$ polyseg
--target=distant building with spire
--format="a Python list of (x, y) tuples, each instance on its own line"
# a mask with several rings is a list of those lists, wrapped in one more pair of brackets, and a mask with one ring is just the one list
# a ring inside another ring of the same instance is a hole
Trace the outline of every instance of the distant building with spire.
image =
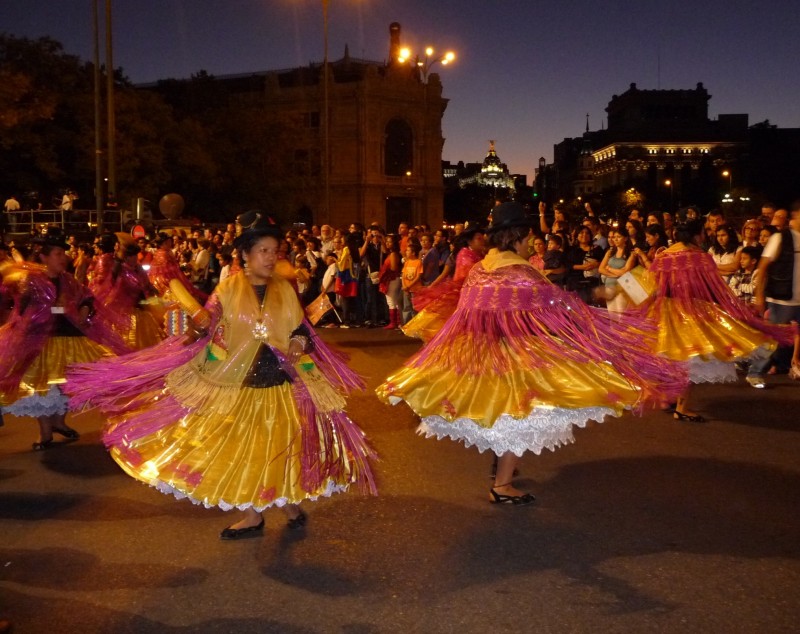
[(497, 154), (495, 147), (495, 140), (490, 140), (488, 151), (482, 163), (478, 164), (467, 164), (464, 175), (459, 178), (459, 186), (464, 187), (471, 184), (476, 184), (481, 186), (497, 188), (505, 188), (513, 192), (515, 189), (515, 183), (514, 179), (510, 174), (507, 165), (501, 161)]

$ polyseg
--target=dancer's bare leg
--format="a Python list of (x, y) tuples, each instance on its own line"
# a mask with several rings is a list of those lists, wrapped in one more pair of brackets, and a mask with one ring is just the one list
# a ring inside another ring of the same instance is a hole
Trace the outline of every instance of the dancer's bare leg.
[(498, 494), (510, 496), (517, 496), (522, 495), (525, 493), (513, 486), (512, 482), (514, 471), (520, 459), (512, 452), (507, 452), (498, 457), (496, 474), (494, 484), (494, 489)]
[(244, 516), (236, 523), (228, 528), (237, 530), (238, 529), (247, 528), (257, 526), (263, 521), (262, 515), (251, 508), (247, 508), (244, 512)]

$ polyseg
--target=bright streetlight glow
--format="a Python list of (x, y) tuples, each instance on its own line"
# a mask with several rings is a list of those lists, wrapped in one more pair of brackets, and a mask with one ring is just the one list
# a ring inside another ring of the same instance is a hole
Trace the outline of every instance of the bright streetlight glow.
[[(435, 50), (432, 46), (428, 46), (424, 50), (425, 57), (421, 60), (418, 54), (413, 62), (420, 70), (422, 82), (427, 83), (428, 76), (432, 67), (437, 63), (439, 63), (444, 66), (454, 61), (457, 55), (452, 51), (446, 51), (443, 55), (435, 56)], [(411, 60), (412, 52), (408, 47), (404, 47), (399, 50), (398, 62), (403, 63)]]

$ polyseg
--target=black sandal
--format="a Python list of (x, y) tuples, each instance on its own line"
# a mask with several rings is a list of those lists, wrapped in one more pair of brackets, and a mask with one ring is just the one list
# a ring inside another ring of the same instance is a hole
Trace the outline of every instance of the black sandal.
[(535, 502), (535, 496), (530, 493), (525, 493), (518, 496), (504, 495), (499, 493), (493, 488), (489, 490), (493, 499), (490, 503), (497, 504), (507, 504), (517, 506), (529, 505)]
[(229, 527), (223, 530), (220, 535), (220, 539), (228, 541), (260, 537), (263, 533), (265, 523), (263, 517), (258, 525), (236, 529)]
[(80, 438), (80, 434), (75, 430), (69, 427), (65, 426), (64, 428), (53, 428), (52, 431), (70, 440), (77, 440)]
[(294, 518), (289, 519), (287, 522), (287, 527), (292, 530), (304, 528), (307, 520), (307, 517), (301, 510), (298, 515)]
[(32, 445), (32, 449), (35, 451), (42, 451), (48, 449), (54, 445), (52, 438), (50, 440), (38, 442), (34, 442)]
[(696, 423), (703, 423), (707, 421), (703, 416), (698, 414), (694, 415), (685, 414), (676, 410), (673, 413), (673, 419), (677, 420)]

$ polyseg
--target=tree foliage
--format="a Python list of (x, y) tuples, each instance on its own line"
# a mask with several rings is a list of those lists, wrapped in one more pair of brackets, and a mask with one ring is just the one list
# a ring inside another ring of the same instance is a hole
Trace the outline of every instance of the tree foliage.
[[(224, 82), (201, 70), (188, 81), (165, 80), (150, 88), (134, 87), (118, 68), (115, 74), (115, 132), (116, 200), (125, 208), (138, 196), (154, 201), (173, 191), (185, 197), (188, 213), (207, 220), (226, 221), (246, 208), (261, 207), (275, 213), (292, 208), (319, 176), (319, 155), (296, 152), (296, 139), (304, 133), (302, 121), (279, 121), (264, 116), (264, 104), (258, 100), (237, 98)], [(94, 206), (95, 169), (94, 66), (64, 52), (61, 44), (49, 38), (29, 39), (0, 34), (0, 187), (6, 194), (36, 191), (45, 207), (66, 188), (77, 190), (83, 208)], [(106, 104), (102, 101), (102, 161), (107, 161)], [(105, 69), (101, 68), (104, 94)]]

